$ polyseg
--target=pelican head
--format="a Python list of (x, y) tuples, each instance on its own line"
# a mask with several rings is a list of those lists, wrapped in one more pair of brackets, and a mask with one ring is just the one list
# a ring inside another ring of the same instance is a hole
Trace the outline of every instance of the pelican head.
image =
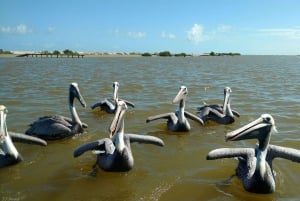
[(248, 139), (258, 139), (259, 143), (259, 148), (264, 151), (267, 147), (269, 143), (272, 131), (273, 132), (277, 132), (275, 125), (275, 122), (272, 116), (268, 114), (263, 114), (257, 119), (242, 127), (226, 134), (226, 140), (232, 141), (236, 141)]
[(118, 99), (118, 92), (119, 84), (116, 80), (115, 82), (113, 82), (114, 93), (113, 94), (113, 100), (117, 101)]
[(177, 101), (185, 100), (187, 96), (188, 92), (188, 90), (186, 86), (181, 86), (179, 89), (179, 91), (175, 97), (172, 102), (173, 104), (179, 102)]
[(77, 98), (82, 106), (82, 107), (86, 107), (86, 103), (82, 95), (81, 94), (77, 83), (74, 82), (70, 84), (69, 93), (70, 91), (69, 96), (69, 100), (71, 105), (73, 106), (73, 102), (74, 98)]
[[(7, 114), (8, 112), (7, 108), (3, 105), (0, 105), (0, 152), (0, 166), (4, 166), (16, 163), (22, 160), (22, 158), (19, 154), (10, 137), (7, 130), (6, 119)], [(3, 155), (1, 154), (4, 154), (4, 157), (2, 157)]]
[(125, 102), (123, 101), (118, 101), (117, 104), (117, 108), (116, 112), (109, 129), (110, 137), (110, 138), (114, 138), (115, 135), (119, 133), (122, 133), (123, 135), (124, 129), (124, 117), (125, 113), (128, 108)]
[(225, 87), (224, 90), (224, 98), (223, 113), (225, 114), (228, 104), (230, 104), (229, 98), (232, 91), (230, 87)]
[(224, 88), (224, 95), (225, 95), (232, 92), (231, 88), (227, 86), (227, 87)]

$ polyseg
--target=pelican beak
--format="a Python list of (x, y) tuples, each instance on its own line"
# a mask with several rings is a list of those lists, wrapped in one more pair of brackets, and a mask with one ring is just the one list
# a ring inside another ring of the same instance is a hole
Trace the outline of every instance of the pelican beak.
[(188, 92), (187, 87), (183, 86), (181, 86), (179, 91), (175, 97), (172, 102), (173, 104), (178, 102), (179, 101), (183, 99), (187, 96)]
[(118, 101), (117, 109), (114, 117), (112, 121), (109, 129), (110, 137), (111, 138), (113, 138), (116, 133), (119, 132), (122, 127), (123, 122), (125, 113), (127, 109), (127, 106), (125, 102), (123, 101)]
[(274, 120), (271, 115), (265, 114), (262, 115), (262, 116), (248, 124), (240, 128), (230, 132), (226, 134), (226, 138), (225, 136), (226, 141), (236, 141), (248, 139), (259, 139), (265, 138), (265, 135), (261, 135), (264, 134), (269, 134), (272, 127), (274, 127)]
[(82, 107), (86, 107), (86, 103), (82, 95), (81, 94), (77, 83), (71, 83), (70, 87), (72, 91), (72, 92), (74, 95), (79, 101), (82, 106)]
[(79, 90), (78, 88), (78, 97), (77, 97), (83, 108), (84, 107), (85, 108), (86, 107), (86, 103), (84, 99)]

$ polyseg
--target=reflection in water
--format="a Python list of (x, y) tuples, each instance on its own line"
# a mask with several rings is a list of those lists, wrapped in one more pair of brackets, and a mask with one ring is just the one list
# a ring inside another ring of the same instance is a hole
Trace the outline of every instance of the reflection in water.
[[(272, 136), (271, 143), (300, 149), (300, 141), (298, 135), (300, 128), (299, 124), (300, 114), (298, 110), (300, 97), (299, 72), (300, 59), (295, 56), (241, 56), (239, 57), (208, 57), (164, 58), (158, 57), (146, 58), (142, 57), (118, 58), (88, 58), (78, 59), (56, 58), (0, 58), (0, 89), (1, 104), (6, 105), (9, 111), (7, 122), (8, 129), (17, 132), (23, 132), (28, 128), (28, 124), (40, 116), (51, 114), (69, 115), (69, 110), (66, 105), (68, 87), (71, 82), (77, 82), (80, 86), (80, 90), (87, 104), (87, 108), (77, 108), (81, 120), (87, 123), (89, 127), (84, 134), (73, 138), (49, 143), (47, 147), (30, 146), (16, 143), (17, 148), (24, 158), (23, 162), (11, 167), (0, 169), (0, 198), (23, 200), (95, 200), (250, 200), (298, 200), (297, 186), (300, 178), (299, 164), (283, 160), (279, 162), (274, 161), (274, 167), (277, 174), (277, 188), (275, 193), (268, 195), (259, 195), (246, 192), (236, 177), (227, 185), (219, 185), (232, 175), (237, 164), (235, 160), (206, 161), (206, 155), (210, 150), (221, 147), (254, 147), (256, 141), (230, 143), (224, 140), (225, 134), (255, 119), (263, 113), (269, 113), (274, 117), (279, 132)], [(165, 143), (165, 147), (158, 149), (150, 145), (132, 144), (135, 166), (129, 173), (108, 173), (98, 169), (96, 177), (89, 175), (97, 156), (89, 154), (81, 158), (73, 159), (73, 150), (81, 144), (108, 137), (108, 128), (113, 116), (97, 110), (93, 111), (89, 107), (101, 98), (111, 96), (111, 86), (113, 81), (118, 81), (120, 85), (120, 96), (135, 103), (135, 108), (129, 108), (126, 115), (125, 128), (127, 132), (153, 135), (162, 139)], [(235, 92), (231, 94), (231, 107), (242, 115), (232, 125), (221, 125), (210, 123), (204, 127), (191, 121), (191, 131), (178, 134), (166, 129), (165, 122), (154, 124), (145, 124), (148, 116), (176, 110), (178, 106), (170, 104), (180, 85), (188, 86), (189, 92), (186, 110), (196, 113), (196, 108), (204, 104), (220, 103), (224, 87), (229, 86)]]

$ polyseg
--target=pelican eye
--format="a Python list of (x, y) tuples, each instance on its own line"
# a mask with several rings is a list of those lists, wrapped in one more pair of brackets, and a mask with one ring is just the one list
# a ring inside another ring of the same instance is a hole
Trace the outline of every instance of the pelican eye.
[(113, 87), (118, 87), (119, 85), (119, 83), (118, 82), (114, 82), (113, 85)]
[(266, 117), (265, 119), (268, 123), (269, 121), (270, 123), (271, 119), (270, 117)]

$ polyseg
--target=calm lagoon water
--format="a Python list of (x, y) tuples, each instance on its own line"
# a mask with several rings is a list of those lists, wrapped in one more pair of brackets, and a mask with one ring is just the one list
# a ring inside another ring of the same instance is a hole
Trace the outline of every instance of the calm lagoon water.
[[(228, 184), (223, 183), (234, 173), (237, 162), (233, 159), (206, 161), (206, 155), (212, 149), (224, 147), (255, 147), (256, 140), (225, 142), (224, 137), (226, 133), (240, 127), (265, 113), (270, 113), (275, 119), (278, 132), (272, 136), (270, 143), (300, 149), (299, 133), (300, 129), (300, 78), (300, 56), (237, 56), (235, 57), (188, 57), (184, 58), (136, 57), (68, 58), (0, 58), (0, 92), (1, 104), (6, 105), (8, 109), (7, 125), (10, 131), (23, 132), (27, 129), (27, 125), (39, 117), (48, 114), (58, 114), (69, 116), (69, 110), (67, 104), (68, 89), (71, 82), (77, 82), (88, 106), (84, 109), (76, 102), (77, 110), (82, 121), (88, 123), (89, 127), (83, 135), (68, 139), (50, 142), (45, 147), (16, 143), (17, 148), (24, 158), (21, 163), (0, 169), (0, 201), (47, 200), (91, 200), (164, 201), (173, 200), (264, 200), (299, 200), (300, 164), (281, 159), (274, 160), (274, 168), (277, 174), (277, 185), (275, 194), (261, 195), (246, 192), (236, 177)], [(156, 136), (164, 139), (165, 147), (141, 144), (132, 144), (135, 166), (131, 171), (123, 173), (112, 173), (99, 170), (93, 172), (92, 167), (96, 159), (95, 154), (87, 153), (78, 158), (73, 158), (73, 151), (77, 146), (108, 136), (108, 128), (113, 116), (99, 111), (91, 111), (90, 106), (101, 99), (112, 96), (112, 81), (120, 82), (119, 97), (134, 102), (136, 107), (128, 110), (125, 119), (125, 132)], [(231, 95), (231, 106), (242, 115), (233, 125), (218, 125), (212, 123), (203, 127), (191, 121), (192, 131), (183, 133), (170, 132), (166, 128), (166, 121), (160, 120), (146, 124), (145, 121), (148, 116), (177, 110), (178, 105), (170, 103), (182, 85), (187, 86), (189, 91), (185, 110), (195, 113), (197, 107), (207, 103), (221, 103), (223, 99), (223, 88), (229, 85), (233, 91)]]

